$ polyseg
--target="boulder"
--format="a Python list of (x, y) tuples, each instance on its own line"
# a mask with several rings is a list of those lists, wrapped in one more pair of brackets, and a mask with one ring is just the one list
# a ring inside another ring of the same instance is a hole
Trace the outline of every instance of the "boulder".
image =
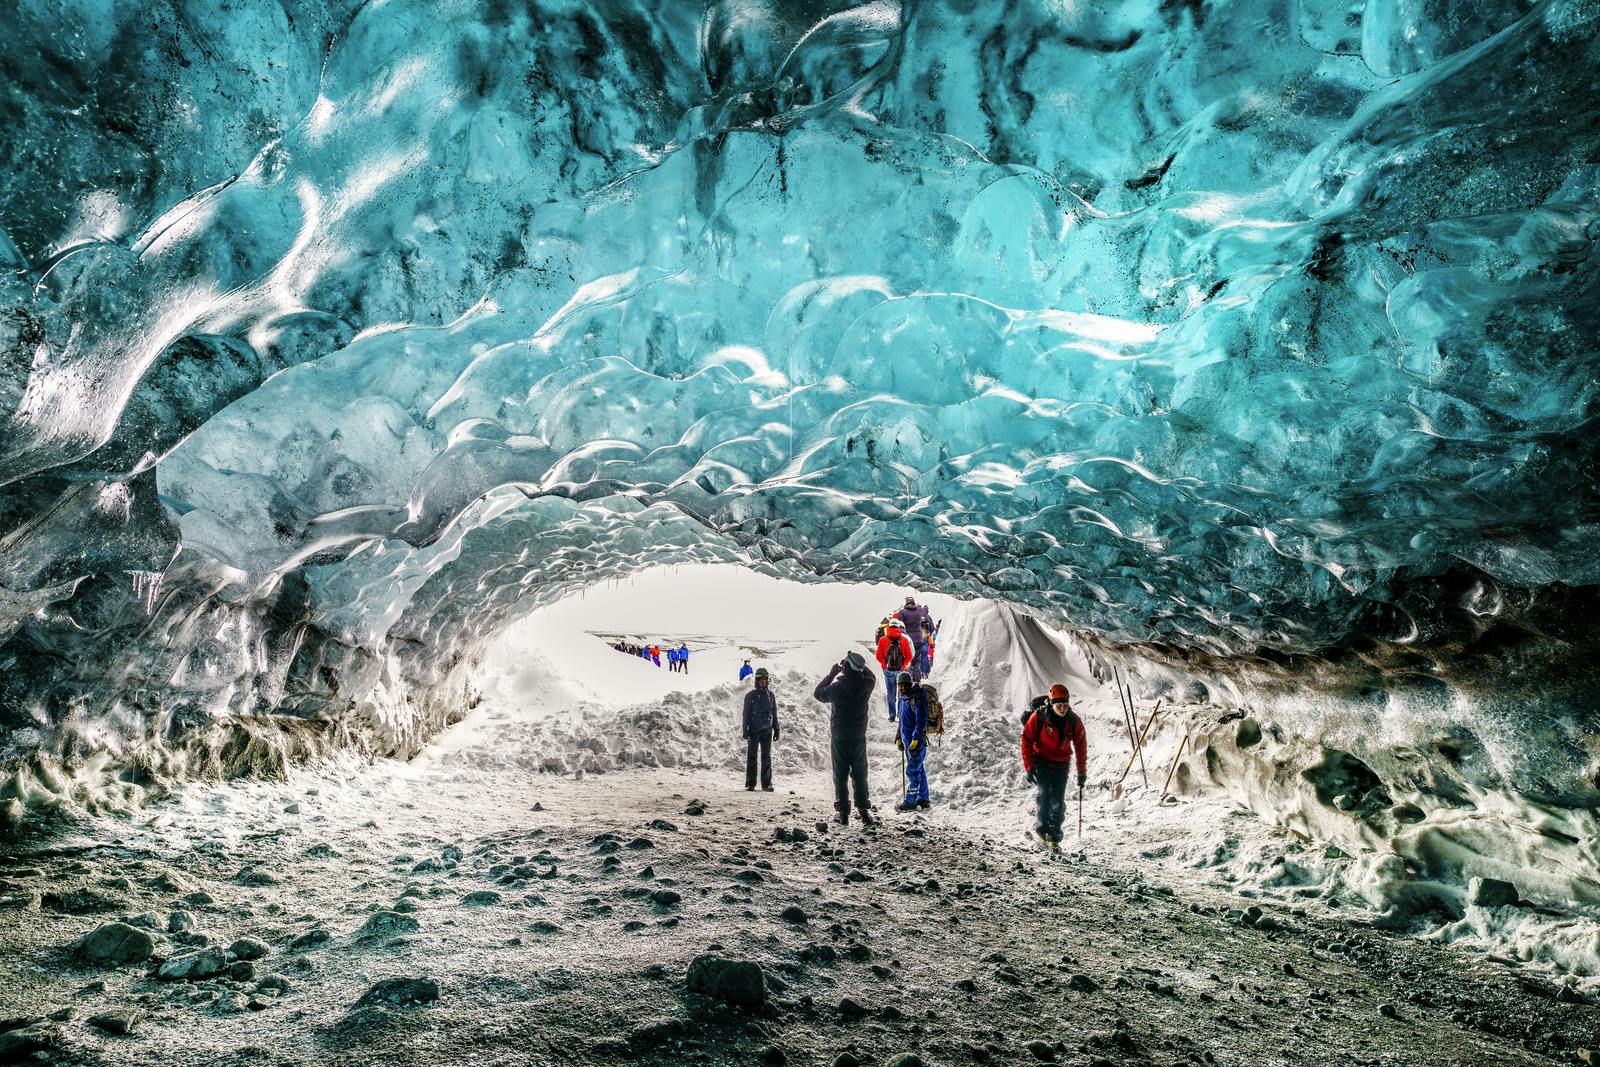
[(760, 1007), (767, 1002), (767, 987), (764, 973), (759, 964), (749, 961), (737, 961), (707, 954), (696, 957), (690, 964), (687, 974), (687, 986), (689, 990), (727, 1003), (747, 1007)]
[(247, 961), (257, 960), (267, 955), (269, 951), (268, 946), (259, 940), (247, 937), (238, 939), (228, 946), (227, 952), (236, 960)]
[(162, 964), (156, 974), (159, 979), (171, 981), (193, 981), (214, 977), (223, 973), (228, 967), (230, 962), (225, 951), (219, 947), (211, 947), (201, 951), (188, 953), (173, 957)]
[(1521, 898), (1515, 885), (1507, 881), (1491, 878), (1475, 877), (1468, 880), (1467, 899), (1469, 904), (1481, 907), (1494, 907), (1516, 905)]
[(132, 1032), (142, 1017), (140, 1013), (132, 1009), (120, 1008), (90, 1017), (86, 1020), (87, 1024), (110, 1034), (124, 1036)]
[(148, 931), (120, 922), (112, 922), (101, 925), (75, 942), (72, 947), (74, 955), (82, 962), (102, 966), (118, 967), (141, 962), (149, 957), (156, 947), (156, 939)]
[(357, 1002), (356, 1007), (362, 1007), (379, 1005), (408, 1007), (424, 1005), (439, 1000), (439, 988), (434, 980), (423, 978), (392, 978), (376, 982)]

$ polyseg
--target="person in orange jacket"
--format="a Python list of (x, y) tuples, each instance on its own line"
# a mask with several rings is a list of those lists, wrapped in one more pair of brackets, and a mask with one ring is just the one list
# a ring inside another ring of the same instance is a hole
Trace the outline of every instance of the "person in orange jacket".
[(1037, 786), (1037, 820), (1035, 832), (1041, 841), (1054, 846), (1061, 843), (1068, 775), (1072, 763), (1076, 762), (1078, 790), (1081, 798), (1086, 773), (1087, 753), (1086, 733), (1082, 720), (1071, 710), (1068, 687), (1058, 683), (1050, 687), (1048, 704), (1031, 713), (1024, 724), (1021, 740), (1021, 755), (1028, 782)]
[(884, 673), (889, 721), (894, 722), (897, 697), (896, 679), (900, 673), (911, 669), (914, 656), (913, 646), (896, 622), (890, 621), (877, 645), (876, 657)]

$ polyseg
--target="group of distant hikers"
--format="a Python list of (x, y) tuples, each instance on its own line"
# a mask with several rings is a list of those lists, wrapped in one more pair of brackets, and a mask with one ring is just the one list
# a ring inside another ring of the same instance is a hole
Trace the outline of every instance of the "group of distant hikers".
[[(926, 762), (929, 735), (943, 735), (946, 716), (936, 688), (925, 680), (931, 672), (939, 628), (928, 609), (907, 596), (904, 606), (881, 621), (874, 639), (876, 656), (884, 677), (888, 719), (896, 725), (896, 742), (903, 759), (903, 797), (893, 810), (904, 813), (931, 808)], [(1027, 781), (1037, 789), (1036, 837), (1050, 847), (1061, 844), (1069, 773), (1075, 763), (1080, 805), (1087, 765), (1087, 741), (1082, 719), (1072, 711), (1069, 690), (1059, 683), (1031, 701), (1022, 718), (1021, 758)], [(837, 823), (847, 826), (852, 805), (865, 825), (876, 823), (868, 801), (866, 738), (871, 698), (878, 685), (861, 652), (850, 650), (814, 689), (814, 699), (831, 705), (830, 734)], [(745, 659), (738, 678), (754, 677), (752, 688), (744, 696), (742, 734), (746, 742), (746, 790), (756, 789), (758, 768), (761, 789), (773, 791), (771, 751), (780, 734), (778, 704), (767, 668), (755, 668)]]
[[(644, 645), (631, 644), (624, 639), (620, 639), (612, 645), (614, 650), (639, 657), (651, 662), (657, 667), (661, 666), (662, 647), (656, 644)], [(667, 647), (666, 654), (669, 670), (673, 672), (688, 674), (689, 651), (684, 643), (680, 642), (680, 646), (676, 648)]]

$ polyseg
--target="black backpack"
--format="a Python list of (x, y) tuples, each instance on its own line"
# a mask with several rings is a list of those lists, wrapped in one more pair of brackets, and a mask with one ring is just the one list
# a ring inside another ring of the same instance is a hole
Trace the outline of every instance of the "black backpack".
[[(1037, 713), (1043, 711), (1048, 707), (1049, 701), (1048, 696), (1036, 696), (1030, 701), (1029, 705), (1022, 715), (1022, 725), (1025, 730), (1030, 719)], [(1065, 719), (1065, 726), (1069, 736), (1073, 736), (1076, 732), (1074, 724), (1077, 717), (1069, 705)]]
[(886, 670), (893, 671), (899, 671), (905, 668), (903, 647), (900, 639), (892, 637), (886, 655)]

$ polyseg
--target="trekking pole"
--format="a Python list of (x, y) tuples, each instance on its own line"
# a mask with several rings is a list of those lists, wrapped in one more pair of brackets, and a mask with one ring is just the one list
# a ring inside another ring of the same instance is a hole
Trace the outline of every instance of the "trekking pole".
[(1119, 705), (1121, 709), (1124, 725), (1128, 732), (1128, 736), (1131, 744), (1137, 731), (1137, 720), (1130, 720), (1127, 705), (1123, 695), (1118, 668), (1114, 667), (1113, 671), (1114, 679), (1118, 689), (1119, 699)]
[[(1127, 716), (1131, 720), (1130, 737), (1137, 731), (1138, 723), (1135, 709), (1133, 705), (1130, 686), (1124, 694), (1119, 668), (1114, 668), (1119, 690), (1119, 697), (1123, 698)], [(1129, 769), (1131, 770), (1132, 759), (1136, 757), (1140, 765), (1145, 786), (1148, 790), (1149, 782), (1148, 773), (1142, 753), (1143, 743), (1143, 735), (1141, 732), (1134, 746), (1130, 761)], [(1159, 708), (1160, 700), (1156, 706)]]
[(1168, 794), (1167, 790), (1174, 773), (1180, 761), (1185, 747), (1189, 738), (1189, 733), (1186, 731), (1178, 749), (1168, 775), (1164, 784), (1160, 800), (1164, 801)]
[(1078, 791), (1078, 837), (1081, 843), (1083, 828), (1083, 788), (1080, 783)]
[(1131, 754), (1127, 765), (1115, 784), (1119, 788), (1136, 760), (1141, 755), (1144, 742), (1149, 729), (1160, 713), (1163, 700), (1158, 700), (1150, 718), (1146, 723), (1144, 729), (1139, 734), (1135, 747), (1135, 751)]

